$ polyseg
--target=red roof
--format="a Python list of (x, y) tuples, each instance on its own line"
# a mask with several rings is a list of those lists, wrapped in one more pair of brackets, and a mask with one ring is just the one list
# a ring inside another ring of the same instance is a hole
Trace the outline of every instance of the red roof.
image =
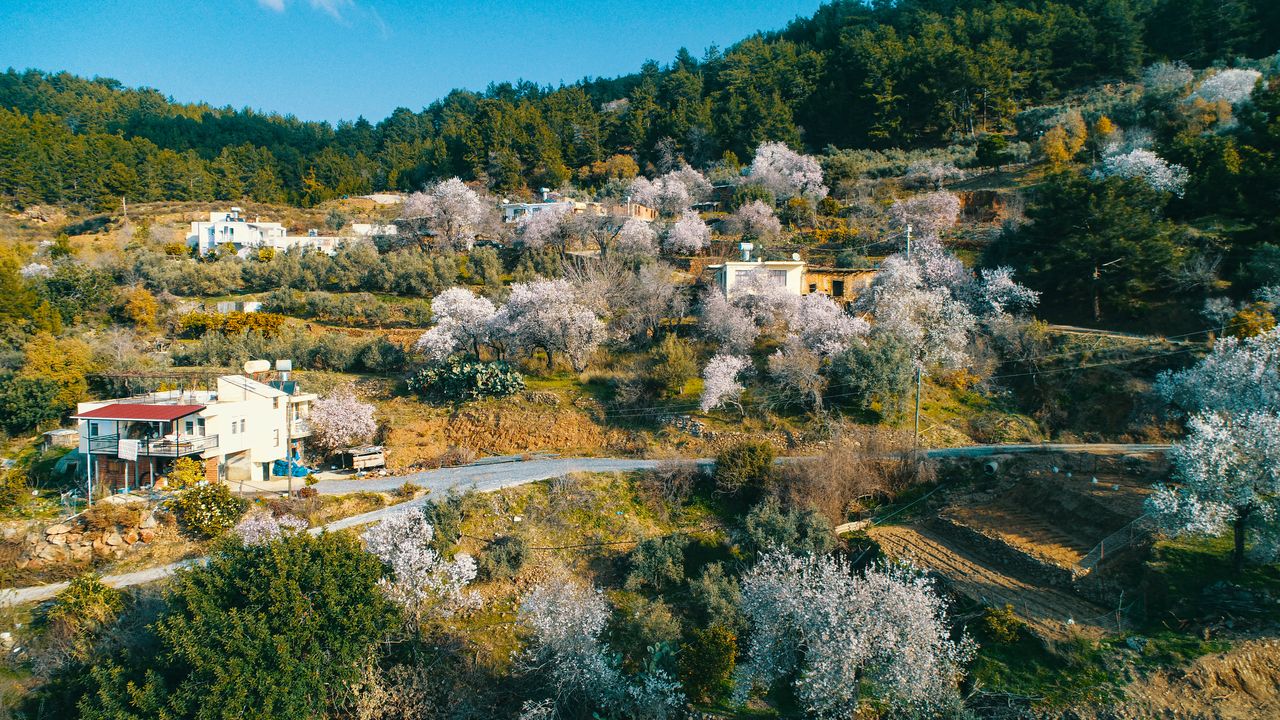
[(78, 419), (122, 420), (139, 421), (172, 421), (195, 413), (205, 408), (205, 405), (159, 405), (120, 403), (107, 405), (72, 417)]

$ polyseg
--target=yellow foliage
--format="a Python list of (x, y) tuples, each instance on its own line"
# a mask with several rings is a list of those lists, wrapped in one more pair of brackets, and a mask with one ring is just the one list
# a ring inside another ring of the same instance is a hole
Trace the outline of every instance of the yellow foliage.
[(91, 347), (85, 342), (77, 338), (55, 338), (51, 333), (43, 332), (33, 337), (24, 348), (24, 364), (18, 374), (23, 377), (42, 378), (54, 381), (60, 388), (56, 401), (61, 408), (72, 408), (87, 396), (88, 387), (86, 375), (94, 369)]
[(1103, 115), (1096, 122), (1094, 128), (1094, 134), (1103, 137), (1111, 135), (1119, 128), (1107, 116)]
[(1276, 327), (1276, 319), (1269, 304), (1258, 302), (1245, 307), (1228, 322), (1227, 333), (1241, 339), (1260, 335)]
[(168, 474), (168, 487), (175, 489), (193, 487), (206, 478), (203, 465), (198, 461), (190, 457), (184, 457), (175, 460)]
[(1056, 169), (1070, 162), (1074, 154), (1068, 148), (1069, 141), (1066, 130), (1059, 126), (1055, 126), (1044, 133), (1039, 142), (1039, 148), (1041, 153), (1050, 164)]
[(134, 287), (122, 291), (123, 307), (123, 315), (140, 330), (154, 330), (156, 327), (158, 304), (154, 296), (149, 291), (142, 287)]

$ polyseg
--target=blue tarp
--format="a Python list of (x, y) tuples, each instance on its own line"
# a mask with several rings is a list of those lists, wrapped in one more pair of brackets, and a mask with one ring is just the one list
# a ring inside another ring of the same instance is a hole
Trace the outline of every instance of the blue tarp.
[(312, 471), (301, 463), (300, 455), (296, 454), (289, 460), (278, 460), (273, 463), (272, 470), (272, 476), (283, 476), (304, 477), (312, 472)]

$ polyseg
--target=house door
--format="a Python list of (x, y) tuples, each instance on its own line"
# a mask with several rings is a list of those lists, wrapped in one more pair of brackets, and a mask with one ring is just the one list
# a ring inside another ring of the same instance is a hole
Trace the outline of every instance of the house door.
[(845, 287), (844, 281), (838, 280), (832, 280), (832, 295), (835, 297), (844, 297)]

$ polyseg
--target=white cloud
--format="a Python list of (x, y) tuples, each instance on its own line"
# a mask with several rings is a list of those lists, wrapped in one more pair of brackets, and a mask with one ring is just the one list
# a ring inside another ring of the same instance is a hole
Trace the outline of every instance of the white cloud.
[[(339, 20), (343, 19), (343, 10), (354, 6), (354, 0), (309, 0), (310, 7), (324, 12), (334, 18)], [(259, 4), (265, 8), (277, 12), (285, 12), (287, 0), (258, 0)]]

